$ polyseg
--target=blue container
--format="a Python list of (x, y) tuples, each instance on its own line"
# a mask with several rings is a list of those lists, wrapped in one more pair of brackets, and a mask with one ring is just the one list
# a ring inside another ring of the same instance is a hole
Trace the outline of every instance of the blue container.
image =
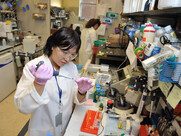
[[(173, 73), (176, 67), (179, 65), (180, 68), (181, 65), (181, 63), (168, 61), (165, 61), (163, 64), (163, 69), (159, 76), (159, 80), (165, 82), (177, 83), (180, 81), (173, 81), (171, 77), (173, 76)], [(180, 70), (181, 70), (181, 69), (178, 69)], [(180, 71), (179, 72), (180, 74)]]

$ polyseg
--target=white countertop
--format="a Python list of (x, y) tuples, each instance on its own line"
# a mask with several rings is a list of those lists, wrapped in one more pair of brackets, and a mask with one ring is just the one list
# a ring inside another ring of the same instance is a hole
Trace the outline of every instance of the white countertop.
[(10, 46), (6, 45), (7, 46), (0, 46), (0, 52), (5, 50), (13, 48), (14, 47)]

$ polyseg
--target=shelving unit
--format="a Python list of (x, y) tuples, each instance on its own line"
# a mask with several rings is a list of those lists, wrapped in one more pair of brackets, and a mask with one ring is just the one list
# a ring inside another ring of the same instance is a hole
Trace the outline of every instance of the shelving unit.
[[(158, 10), (154, 10), (142, 12), (126, 13), (121, 14), (121, 17), (124, 18), (131, 18), (135, 20), (136, 21), (138, 21), (142, 19), (142, 23), (143, 22), (145, 23), (147, 18), (151, 18), (160, 20), (169, 19), (167, 20), (172, 19), (174, 22), (175, 23), (173, 27), (177, 29), (176, 34), (180, 35), (179, 36), (178, 38), (181, 38), (181, 24), (180, 26), (181, 18), (181, 7), (177, 8), (173, 8)], [(179, 135), (181, 135), (181, 128), (178, 124), (176, 120), (175, 119), (172, 121), (172, 125), (175, 127), (178, 134)], [(166, 105), (166, 104), (162, 99), (161, 97), (160, 100), (161, 98), (161, 102), (158, 102), (161, 104), (161, 108), (164, 109)], [(167, 23), (169, 23), (168, 21)]]
[(178, 8), (173, 8), (158, 10), (154, 10), (142, 12), (126, 13), (124, 13), (120, 16), (125, 17), (133, 17), (137, 16), (140, 17), (138, 16), (143, 17), (165, 17), (169, 18), (168, 17), (170, 18), (181, 17), (181, 9), (180, 7)]

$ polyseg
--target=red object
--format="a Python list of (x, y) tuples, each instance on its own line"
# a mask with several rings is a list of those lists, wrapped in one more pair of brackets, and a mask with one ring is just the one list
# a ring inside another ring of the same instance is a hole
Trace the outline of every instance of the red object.
[(80, 129), (80, 131), (89, 133), (94, 134), (96, 134), (97, 136), (99, 128), (100, 124), (100, 123), (102, 112), (98, 111), (88, 110), (87, 111), (85, 115), (84, 119), (82, 123), (82, 125)]
[(149, 25), (146, 25), (146, 27), (150, 26), (153, 27), (155, 26), (151, 24), (147, 24)]
[(107, 102), (108, 104), (112, 104), (114, 102), (112, 100), (108, 100)]
[(155, 33), (155, 31), (151, 30), (144, 30), (144, 32), (150, 32)]
[(175, 108), (173, 112), (173, 114), (181, 117), (181, 101), (180, 101)]
[(148, 134), (146, 128), (146, 126), (145, 125), (141, 125), (139, 132), (139, 136), (147, 136)]
[(94, 46), (93, 49), (94, 47), (94, 53), (96, 56), (98, 48), (98, 47)]
[(107, 103), (107, 109), (112, 109), (113, 107), (113, 101), (112, 100), (108, 100)]

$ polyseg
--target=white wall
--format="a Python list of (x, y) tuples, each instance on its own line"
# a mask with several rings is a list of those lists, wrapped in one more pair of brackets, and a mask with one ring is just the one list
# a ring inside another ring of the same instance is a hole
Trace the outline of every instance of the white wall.
[[(50, 0), (22, 0), (20, 1), (21, 7), (18, 7), (17, 5), (17, 12), (18, 20), (19, 20), (22, 31), (31, 31), (31, 32), (36, 34), (42, 37), (42, 41), (45, 42), (50, 35)], [(45, 13), (46, 15), (46, 20), (34, 20), (32, 14), (34, 13)], [(42, 9), (37, 8), (37, 3), (47, 3), (48, 5), (47, 9), (46, 9), (40, 10)], [(25, 13), (22, 9), (22, 7), (26, 7), (27, 3), (28, 4), (30, 8), (29, 12), (27, 9)], [(44, 46), (44, 42), (42, 45)]]
[[(78, 19), (79, 5), (79, 0), (62, 0), (62, 7), (63, 7), (70, 12), (70, 16), (69, 20), (64, 23), (64, 26), (70, 26), (72, 24), (77, 24), (77, 23), (85, 25), (86, 23), (86, 21), (81, 21)], [(118, 17), (117, 19), (113, 19), (113, 24), (109, 25), (108, 26), (108, 30), (107, 28), (105, 36), (101, 36), (100, 38), (104, 38), (107, 39), (109, 35), (109, 34), (114, 33), (114, 27), (117, 27), (120, 22), (120, 11), (122, 7), (122, 5), (121, 0), (99, 0), (102, 2), (100, 3), (111, 5), (112, 9), (112, 12), (118, 13)], [(110, 7), (109, 5), (108, 7)]]

